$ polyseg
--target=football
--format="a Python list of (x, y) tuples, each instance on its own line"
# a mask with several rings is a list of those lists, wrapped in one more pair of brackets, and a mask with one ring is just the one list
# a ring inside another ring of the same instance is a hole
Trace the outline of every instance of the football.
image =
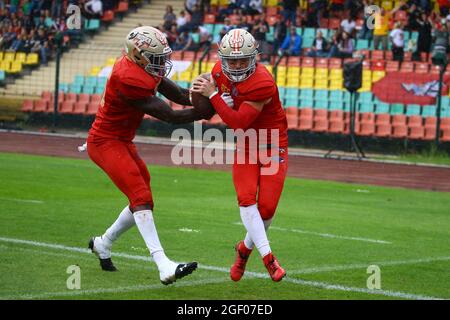
[[(215, 113), (215, 111), (208, 97), (206, 97), (199, 93), (195, 92), (191, 92), (190, 95), (191, 95), (190, 99), (192, 103), (194, 108), (201, 114), (204, 119), (210, 119)], [(207, 79), (209, 75), (205, 76), (202, 76), (206, 79)]]

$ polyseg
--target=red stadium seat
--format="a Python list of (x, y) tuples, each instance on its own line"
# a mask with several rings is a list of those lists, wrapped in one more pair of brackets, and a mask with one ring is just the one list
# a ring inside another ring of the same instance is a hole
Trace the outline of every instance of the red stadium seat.
[(73, 113), (76, 114), (85, 114), (86, 112), (88, 101), (78, 101), (80, 102), (76, 102), (73, 109)]
[(328, 68), (329, 59), (325, 58), (317, 58), (315, 64), (316, 68)]
[(313, 123), (313, 127), (312, 130), (316, 132), (324, 132), (328, 131), (328, 125), (329, 123), (327, 119), (325, 118), (321, 118), (317, 119), (315, 118)]
[(399, 61), (387, 61), (386, 66), (386, 72), (395, 72), (399, 70)]
[(364, 136), (370, 136), (374, 134), (375, 134), (375, 123), (365, 123), (361, 122), (359, 125), (359, 129), (357, 125), (356, 127), (357, 129), (355, 130), (357, 134)]
[(301, 58), (299, 57), (294, 56), (290, 56), (287, 63), (288, 66), (300, 66), (301, 64)]
[(329, 21), (328, 28), (331, 29), (339, 29), (340, 27), (340, 23), (341, 23), (340, 19), (335, 18), (331, 18)]
[(33, 112), (47, 112), (49, 111), (48, 108), (49, 101), (41, 99), (42, 100), (39, 100), (35, 101), (34, 108)]
[(393, 59), (393, 55), (392, 51), (386, 51), (385, 54), (385, 60), (388, 61), (392, 61)]
[(412, 62), (403, 62), (400, 69), (400, 72), (411, 73), (414, 71), (414, 63)]
[(296, 107), (287, 107), (285, 111), (286, 111), (286, 115), (289, 129), (297, 129), (298, 127), (298, 114), (299, 116), (298, 108)]
[(450, 128), (445, 128), (441, 130), (442, 134), (442, 136), (440, 137), (442, 141), (446, 142), (450, 142)]
[(325, 18), (320, 18), (320, 28), (328, 29), (329, 27), (329, 19)]
[(437, 118), (435, 117), (427, 117), (426, 119), (425, 117), (425, 121), (424, 130), (425, 128), (424, 139), (427, 140), (431, 140), (435, 139), (436, 135), (436, 126)]
[(319, 120), (326, 119), (327, 121), (328, 117), (328, 111), (325, 109), (315, 109), (314, 112), (314, 120)]
[(99, 105), (100, 104), (96, 102), (93, 102), (89, 103), (87, 107), (86, 114), (91, 115), (95, 115), (97, 112)]
[(339, 58), (333, 58), (329, 59), (329, 68), (332, 69), (338, 69), (342, 68), (342, 60)]
[(204, 23), (207, 24), (214, 24), (216, 20), (216, 16), (213, 14), (206, 14), (204, 18)]
[(408, 127), (405, 125), (393, 125), (392, 128), (392, 136), (398, 138), (405, 138), (408, 134)]
[(299, 124), (298, 128), (301, 130), (311, 130), (313, 126), (313, 109), (309, 108), (304, 108), (300, 110), (299, 123)]
[(78, 101), (81, 102), (89, 103), (90, 101), (90, 96), (91, 95), (82, 93), (78, 95)]
[(398, 114), (400, 115), (393, 115), (391, 119), (391, 124), (394, 126), (406, 126), (407, 119), (406, 115), (402, 114)]
[(415, 63), (415, 73), (424, 74), (428, 73), (429, 71), (429, 64), (427, 63)]
[(124, 13), (128, 11), (129, 5), (128, 7), (128, 2), (126, 1), (123, 1), (119, 2), (117, 9), (114, 11), (120, 13)]
[(383, 60), (385, 59), (384, 55), (384, 51), (382, 50), (373, 50), (371, 54), (371, 59), (374, 60)]
[(72, 92), (71, 92), (67, 93), (67, 94), (64, 101), (69, 101), (76, 102), (77, 100), (77, 94)]
[(114, 19), (114, 11), (110, 10), (106, 10), (108, 11), (105, 11), (101, 19), (102, 21), (107, 22), (112, 22)]
[(41, 97), (44, 101), (45, 100), (49, 101), (52, 97), (52, 93), (49, 91), (43, 91), (41, 95)]
[(31, 100), (26, 99), (25, 101), (24, 99), (23, 105), (21, 111), (24, 112), (32, 112), (34, 107), (34, 102), (35, 101)]
[(192, 51), (184, 51), (183, 54), (183, 61), (189, 61), (194, 62), (195, 60), (195, 55), (196, 53)]
[(267, 7), (266, 10), (266, 16), (276, 16), (278, 13), (278, 8), (276, 7)]
[(332, 120), (330, 119), (329, 125), (329, 129), (328, 131), (332, 133), (343, 133), (345, 128), (345, 124), (342, 118), (341, 120), (338, 119)]
[(410, 62), (412, 59), (412, 52), (410, 51), (406, 51), (405, 53), (404, 51), (404, 56), (403, 61), (406, 62)]
[(441, 121), (440, 127), (441, 129), (446, 128), (450, 128), (450, 118), (445, 117), (447, 118), (442, 118)]
[(390, 114), (378, 114), (375, 119), (377, 125), (385, 124), (389, 124), (390, 126), (391, 118)]
[(314, 67), (315, 60), (313, 59), (315, 58), (306, 57), (305, 56), (302, 60), (301, 66), (304, 67)]
[(376, 71), (384, 71), (385, 69), (385, 61), (383, 60), (373, 60), (371, 64), (371, 70)]
[(391, 135), (391, 125), (389, 124), (379, 124), (381, 125), (376, 125), (376, 128), (375, 135), (379, 137), (387, 137)]
[(413, 139), (424, 139), (425, 131), (424, 127), (423, 126), (423, 120), (421, 116), (410, 116), (408, 120), (408, 124), (409, 130), (408, 138)]
[(395, 21), (399, 21), (402, 20), (406, 21), (407, 19), (407, 12), (403, 10), (400, 10), (396, 12), (394, 16)]
[(73, 113), (74, 102), (72, 101), (64, 101), (62, 104), (60, 109), (59, 112), (64, 113)]
[(92, 94), (91, 97), (90, 101), (92, 102), (99, 103), (101, 100), (102, 96), (98, 94)]

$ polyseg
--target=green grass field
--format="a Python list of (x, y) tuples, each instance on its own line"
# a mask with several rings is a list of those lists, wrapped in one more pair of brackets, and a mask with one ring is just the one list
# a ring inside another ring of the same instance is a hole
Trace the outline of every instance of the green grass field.
[[(256, 251), (247, 265), (250, 272), (238, 284), (229, 280), (228, 269), (234, 259), (233, 245), (244, 236), (244, 228), (241, 224), (230, 173), (180, 168), (150, 166), (155, 204), (154, 216), (162, 243), (169, 257), (177, 261), (198, 261), (201, 265), (196, 272), (171, 286), (162, 286), (155, 264), (147, 259), (148, 252), (136, 228), (132, 229), (115, 243), (113, 251), (120, 255), (113, 257), (119, 272), (112, 273), (102, 272), (94, 255), (88, 252), (86, 246), (90, 236), (101, 234), (115, 219), (127, 202), (105, 174), (90, 161), (0, 153), (0, 299), (393, 299), (450, 298), (450, 194), (288, 178), (275, 220), (269, 233), (272, 249), (289, 275), (280, 283), (274, 283), (269, 278)], [(65, 270), (71, 265), (79, 265), (81, 272), (81, 290), (68, 290), (66, 284), (69, 275)], [(381, 268), (381, 289), (367, 289), (367, 267), (373, 264)]]

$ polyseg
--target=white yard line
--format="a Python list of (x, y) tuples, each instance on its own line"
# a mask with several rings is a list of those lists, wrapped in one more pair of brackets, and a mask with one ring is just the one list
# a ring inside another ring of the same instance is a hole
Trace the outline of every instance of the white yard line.
[(360, 269), (366, 269), (369, 265), (388, 266), (415, 264), (427, 263), (439, 261), (450, 261), (450, 257), (445, 256), (443, 257), (436, 257), (430, 258), (414, 259), (394, 261), (380, 261), (376, 262), (354, 264), (342, 265), (326, 266), (318, 267), (314, 267), (291, 271), (289, 271), (289, 275), (298, 274), (309, 274), (325, 272), (341, 271), (345, 270)]
[[(313, 235), (322, 237), (326, 238), (330, 238), (347, 240), (358, 241), (374, 243), (383, 244), (391, 244), (393, 243), (388, 241), (382, 240), (373, 239), (358, 237), (354, 237), (338, 235), (326, 233), (321, 233), (310, 231), (298, 229), (290, 229), (272, 226), (271, 225), (270, 230), (276, 230), (286, 232), (291, 232), (305, 234)], [(233, 224), (238, 225), (243, 225), (242, 222), (236, 222)]]
[(171, 287), (178, 287), (195, 286), (211, 284), (220, 283), (228, 281), (229, 280), (223, 277), (221, 278), (215, 278), (193, 281), (185, 281), (178, 283), (173, 284), (169, 287), (166, 287), (161, 284), (143, 285), (129, 286), (125, 287), (107, 288), (102, 288), (82, 290), (71, 290), (56, 292), (43, 292), (32, 294), (22, 294), (6, 296), (0, 296), (0, 300), (37, 299), (44, 299), (54, 297), (69, 297), (96, 294), (112, 293), (114, 294), (119, 293), (136, 292), (140, 291), (161, 290), (167, 290)]
[(6, 198), (0, 197), (0, 201), (10, 201), (24, 203), (41, 204), (45, 203), (43, 202), (45, 201), (30, 199), (22, 199), (10, 198)]
[[(286, 277), (283, 281), (300, 285), (319, 288), (327, 290), (354, 292), (375, 295), (379, 295), (398, 298), (424, 300), (438, 300), (443, 298), (419, 295), (401, 292), (381, 290), (371, 290), (364, 288), (350, 287), (314, 281), (308, 281)], [(58, 244), (54, 244), (13, 238), (0, 237), (0, 242), (23, 244), (34, 246), (84, 253), (90, 253), (90, 250), (76, 247), (71, 247)], [(83, 291), (89, 293), (74, 293), (75, 295), (82, 294), (93, 294), (97, 293), (110, 292), (104, 290), (125, 290), (116, 292), (127, 292), (126, 290), (135, 291), (138, 290), (148, 290), (149, 286), (132, 286), (134, 287), (114, 288), (108, 288), (88, 290)], [(150, 257), (143, 256), (131, 255), (123, 253), (116, 253), (115, 256), (136, 260), (145, 261), (150, 261)], [(200, 269), (216, 271), (228, 273), (230, 269), (221, 267), (204, 265), (199, 265)], [(246, 272), (246, 275), (255, 278), (268, 278), (267, 273), (251, 272)], [(103, 291), (98, 292), (94, 290), (103, 290)], [(32, 299), (30, 298), (26, 298), (24, 295), (24, 299)], [(54, 293), (45, 293), (48, 294), (56, 294)], [(158, 285), (158, 289), (162, 286)], [(64, 294), (68, 294), (67, 292), (63, 292)], [(38, 297), (32, 297), (38, 299)]]

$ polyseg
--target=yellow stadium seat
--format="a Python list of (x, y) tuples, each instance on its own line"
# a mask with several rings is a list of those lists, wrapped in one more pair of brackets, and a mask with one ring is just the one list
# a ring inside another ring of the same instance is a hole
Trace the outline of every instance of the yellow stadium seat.
[(10, 61), (6, 61), (4, 60), (0, 62), (0, 70), (2, 70), (6, 72), (7, 71), (11, 68), (10, 67), (11, 62)]
[(286, 83), (286, 87), (293, 88), (295, 88), (299, 87), (300, 83), (300, 79), (297, 75), (297, 77), (288, 77)]
[(313, 88), (314, 82), (313, 78), (312, 77), (308, 77), (306, 78), (301, 78), (300, 81), (300, 85), (299, 87), (304, 89), (307, 88)]
[(268, 71), (273, 75), (273, 67), (271, 65), (267, 65), (265, 66)]
[(219, 0), (219, 5), (222, 6), (228, 6), (228, 0)]
[(117, 58), (111, 57), (107, 59), (105, 66), (113, 66), (116, 60), (116, 59)]
[(281, 86), (284, 87), (286, 83), (286, 78), (285, 76), (281, 76), (277, 74), (277, 78), (276, 80), (277, 86)]
[(330, 79), (342, 79), (343, 77), (343, 73), (342, 69), (331, 69), (330, 72)]
[(271, 7), (275, 7), (277, 6), (279, 1), (277, 0), (267, 0), (267, 6)]
[(6, 61), (11, 61), (11, 62), (15, 60), (15, 53), (13, 52), (5, 52), (4, 55), (3, 60)]
[(334, 80), (330, 81), (329, 91), (330, 90), (342, 90), (343, 88), (343, 82), (341, 81), (332, 81)]
[(25, 65), (37, 65), (39, 62), (39, 55), (36, 53), (29, 53), (27, 56)]
[(381, 79), (385, 76), (385, 71), (374, 71), (372, 74), (372, 82), (375, 82)]
[(314, 84), (314, 88), (317, 89), (328, 89), (329, 84), (328, 80), (324, 79), (316, 79), (315, 83)]
[(10, 69), (7, 71), (10, 73), (18, 74), (19, 73), (22, 71), (22, 63), (19, 61), (13, 61), (10, 65)]
[(178, 79), (181, 81), (190, 82), (191, 80), (191, 70), (189, 69), (187, 70), (182, 72), (178, 75)]
[(3, 60), (4, 52), (0, 52), (0, 61)]
[(318, 79), (328, 79), (328, 69), (322, 68), (317, 68), (315, 71), (315, 78)]
[(21, 63), (25, 63), (26, 61), (26, 53), (21, 52), (17, 52), (19, 53), (16, 53), (16, 59), (14, 60), (21, 62)]
[(101, 70), (102, 68), (98, 66), (93, 66), (95, 67), (92, 67), (89, 74), (90, 76), (94, 76), (96, 77)]
[(292, 66), (290, 67), (289, 67), (287, 72), (288, 76), (292, 76), (299, 77), (300, 73), (300, 68), (298, 67)]
[(314, 75), (314, 68), (310, 67), (303, 67), (305, 68), (301, 68), (301, 74), (304, 75)]
[(219, 0), (211, 0), (210, 3), (210, 5), (215, 6), (219, 5)]
[(393, 1), (383, 1), (382, 4), (382, 8), (384, 8), (384, 9), (389, 11), (393, 9)]

